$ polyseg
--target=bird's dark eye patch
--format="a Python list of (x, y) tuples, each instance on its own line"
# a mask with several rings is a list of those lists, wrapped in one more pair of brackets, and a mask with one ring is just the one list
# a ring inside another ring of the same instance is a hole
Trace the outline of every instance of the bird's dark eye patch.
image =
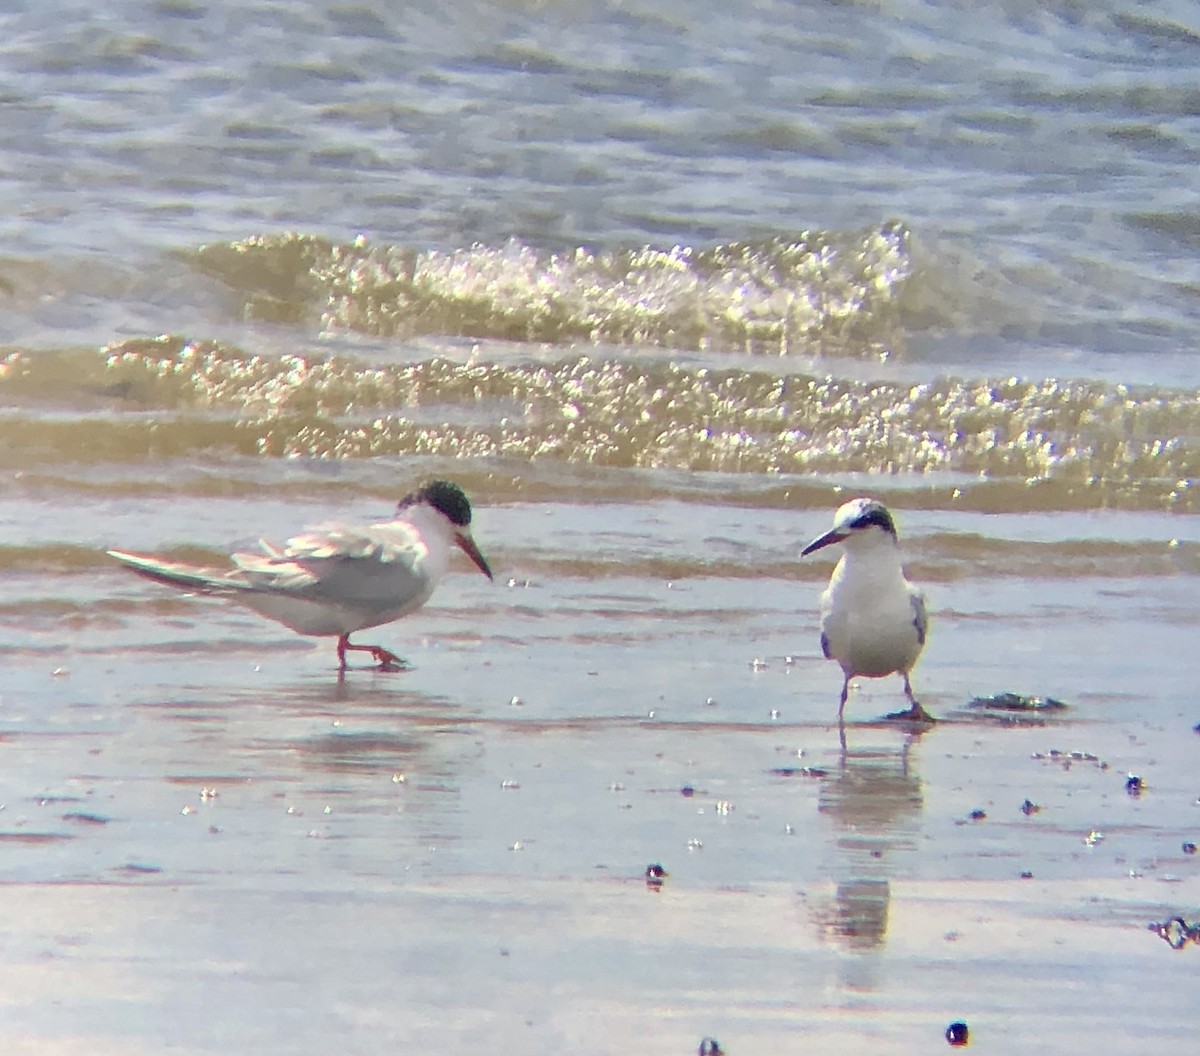
[(852, 529), (863, 529), (873, 525), (881, 528), (893, 537), (897, 534), (892, 516), (886, 508), (878, 504), (873, 504), (866, 507), (860, 515), (848, 523), (848, 527)]

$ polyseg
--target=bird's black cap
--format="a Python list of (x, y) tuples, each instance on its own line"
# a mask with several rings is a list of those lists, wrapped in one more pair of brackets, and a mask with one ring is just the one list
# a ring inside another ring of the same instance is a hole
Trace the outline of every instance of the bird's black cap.
[(424, 502), (441, 512), (454, 526), (467, 528), (471, 522), (472, 513), (470, 503), (465, 493), (457, 484), (444, 480), (435, 480), (424, 483), (417, 490), (404, 497), (398, 507), (403, 508)]
[(897, 535), (895, 524), (891, 514), (885, 506), (878, 502), (871, 500), (864, 504), (863, 512), (846, 526), (853, 529), (859, 529), (874, 525), (879, 527), (893, 537)]

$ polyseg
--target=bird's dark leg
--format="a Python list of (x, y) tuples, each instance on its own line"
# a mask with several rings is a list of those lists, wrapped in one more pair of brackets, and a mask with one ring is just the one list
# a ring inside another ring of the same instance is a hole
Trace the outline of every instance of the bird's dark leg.
[(847, 756), (847, 745), (846, 730), (844, 718), (844, 710), (848, 697), (851, 676), (844, 673), (844, 681), (841, 694), (838, 712), (838, 729), (843, 767)]
[(923, 707), (917, 700), (912, 689), (909, 677), (906, 672), (902, 672), (905, 694), (910, 703), (909, 712), (902, 717), (925, 723), (932, 723), (936, 721)]
[(351, 643), (348, 634), (343, 634), (338, 638), (337, 651), (339, 662), (339, 671), (345, 671), (347, 667), (346, 656), (346, 651), (361, 651), (370, 652), (373, 658), (379, 665), (378, 669), (382, 671), (392, 671), (403, 670), (409, 666), (406, 661), (383, 647), (375, 645), (360, 645)]

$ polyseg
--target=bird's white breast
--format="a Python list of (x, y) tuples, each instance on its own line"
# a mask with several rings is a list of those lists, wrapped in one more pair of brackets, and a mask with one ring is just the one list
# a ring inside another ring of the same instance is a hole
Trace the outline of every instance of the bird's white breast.
[(821, 628), (829, 657), (839, 661), (846, 674), (877, 677), (899, 671), (906, 672), (913, 666), (922, 648), (921, 635), (916, 625), (912, 588), (905, 579), (894, 551), (880, 550), (863, 554), (845, 554), (841, 559), (822, 598)]

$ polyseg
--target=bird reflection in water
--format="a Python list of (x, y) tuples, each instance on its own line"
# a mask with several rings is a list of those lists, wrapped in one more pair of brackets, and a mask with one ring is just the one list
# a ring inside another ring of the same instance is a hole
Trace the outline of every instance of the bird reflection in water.
[(815, 907), (816, 923), (825, 935), (848, 950), (864, 951), (886, 943), (891, 894), (890, 883), (896, 853), (915, 848), (923, 799), (922, 786), (912, 764), (910, 749), (916, 737), (908, 735), (900, 742), (842, 754), (842, 765), (822, 785), (818, 810), (834, 827), (833, 900)]

